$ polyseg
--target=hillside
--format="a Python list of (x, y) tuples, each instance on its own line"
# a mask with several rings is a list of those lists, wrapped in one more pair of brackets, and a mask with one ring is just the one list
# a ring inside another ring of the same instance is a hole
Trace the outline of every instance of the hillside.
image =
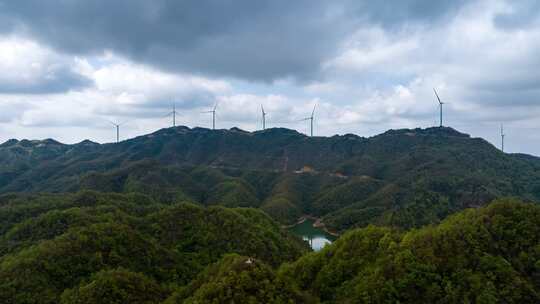
[(298, 288), (320, 298), (322, 303), (540, 303), (540, 206), (509, 200), (502, 200), (480, 209), (470, 209), (459, 213), (443, 221), (440, 225), (404, 232), (389, 228), (370, 226), (363, 229), (352, 230), (341, 237), (333, 244), (316, 253), (309, 253), (294, 263), (282, 266), (279, 275), (293, 280)]
[[(188, 284), (207, 266), (219, 260), (223, 255), (233, 253), (248, 256), (275, 267), (286, 261), (293, 261), (309, 250), (307, 245), (284, 231), (263, 212), (252, 209), (213, 207), (206, 208), (187, 203), (178, 203), (167, 207), (141, 194), (102, 194), (88, 191), (74, 194), (34, 195), (10, 195), (0, 197), (0, 303), (60, 303), (88, 303), (93, 296), (95, 303), (100, 303), (99, 292), (116, 297), (115, 290), (126, 288), (132, 303), (142, 303), (146, 296), (149, 303), (154, 303), (170, 294), (177, 288)], [(127, 303), (122, 300), (116, 301), (108, 297), (108, 303)]]
[(540, 200), (540, 159), (520, 154), (504, 154), (483, 139), (473, 138), (449, 128), (394, 130), (369, 138), (352, 135), (310, 138), (289, 129), (271, 129), (255, 132), (247, 132), (237, 129), (215, 131), (199, 128), (176, 127), (166, 129), (115, 144), (98, 144), (88, 141), (73, 145), (65, 145), (52, 140), (36, 141), (12, 140), (0, 145), (0, 193), (19, 192), (74, 192), (87, 189), (105, 192), (144, 193), (165, 204), (181, 200), (210, 205), (253, 207), (260, 208), (284, 224), (294, 223), (303, 213), (325, 218), (324, 222), (329, 229), (341, 231), (354, 227), (362, 227), (371, 223), (409, 228), (437, 222), (449, 215), (464, 208), (481, 206), (498, 197), (514, 196), (533, 201)]
[(395, 228), (370, 226), (349, 231), (332, 244), (321, 251), (308, 253), (302, 242), (290, 236), (265, 214), (255, 209), (212, 207), (206, 208), (182, 202), (167, 207), (139, 194), (99, 194), (92, 191), (68, 195), (2, 196), (1, 201), (2, 221), (7, 223), (0, 235), (0, 302), (18, 304), (78, 303), (95, 304), (250, 303), (329, 303), (539, 303), (540, 296), (540, 206), (509, 199), (497, 201), (485, 207), (461, 211), (436, 225), (404, 231)]
[(301, 292), (295, 285), (285, 278), (277, 276), (275, 270), (270, 267), (263, 262), (252, 258), (235, 255), (227, 255), (220, 261), (210, 266), (188, 285), (176, 291), (164, 304), (171, 304), (176, 303), (180, 304), (213, 303), (318, 303), (317, 299), (305, 292)]

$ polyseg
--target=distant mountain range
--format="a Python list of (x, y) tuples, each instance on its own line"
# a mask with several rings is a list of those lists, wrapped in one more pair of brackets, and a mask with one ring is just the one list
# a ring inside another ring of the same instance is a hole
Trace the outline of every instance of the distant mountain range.
[(340, 231), (373, 223), (408, 228), (438, 222), (450, 214), (468, 207), (479, 207), (499, 197), (514, 196), (533, 201), (540, 201), (540, 158), (528, 155), (503, 153), (483, 139), (474, 138), (450, 128), (409, 129), (392, 130), (370, 138), (365, 138), (350, 134), (330, 137), (308, 137), (292, 130), (279, 128), (248, 132), (235, 128), (228, 130), (212, 130), (201, 128), (174, 127), (114, 144), (98, 144), (87, 140), (77, 144), (68, 145), (52, 140), (10, 140), (0, 145), (0, 193), (21, 192), (73, 192), (86, 189), (108, 192), (137, 192), (146, 194), (163, 203), (168, 203), (182, 200), (206, 205), (243, 206), (260, 208), (283, 224), (292, 224), (304, 213), (320, 217), (330, 230)]

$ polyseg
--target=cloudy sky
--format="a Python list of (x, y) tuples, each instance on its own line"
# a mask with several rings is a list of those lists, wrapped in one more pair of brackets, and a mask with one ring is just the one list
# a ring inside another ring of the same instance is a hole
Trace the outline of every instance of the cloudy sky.
[(121, 138), (137, 136), (171, 125), (171, 118), (166, 116), (176, 102), (178, 124), (211, 127), (211, 114), (204, 114), (217, 102), (217, 128), (229, 128), (235, 126), (248, 130), (261, 129), (260, 105), (266, 107), (268, 126), (293, 128), (305, 134), (309, 123), (297, 121), (307, 117), (316, 103), (315, 135), (354, 134), (371, 136), (392, 128), (430, 127), (438, 124), (438, 106), (432, 88), (436, 88), (446, 105), (445, 124), (477, 137), (483, 137), (495, 144), (500, 145), (499, 127), (505, 123), (508, 151), (540, 154), (540, 2), (533, 0), (516, 1), (494, 0), (460, 1), (404, 0), (394, 2), (350, 0), (336, 1), (312, 0), (198, 0), (194, 1), (98, 0), (0, 0), (0, 142), (12, 138), (53, 138), (70, 144), (87, 138), (99, 142), (115, 141), (115, 132), (109, 121), (126, 123), (121, 130)]

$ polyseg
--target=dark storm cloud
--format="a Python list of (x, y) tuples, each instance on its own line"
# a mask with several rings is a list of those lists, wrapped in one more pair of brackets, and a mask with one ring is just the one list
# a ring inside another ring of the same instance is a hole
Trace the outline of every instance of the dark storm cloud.
[(4, 20), (11, 20), (10, 26), (3, 26), (6, 31), (14, 30), (29, 35), (64, 52), (79, 54), (99, 53), (105, 50), (112, 50), (134, 60), (151, 64), (165, 70), (195, 73), (215, 76), (236, 77), (241, 79), (271, 81), (279, 78), (292, 77), (299, 79), (317, 78), (321, 62), (337, 54), (339, 43), (365, 22), (373, 23), (390, 28), (402, 23), (433, 22), (457, 10), (463, 1), (435, 1), (423, 0), (395, 1), (391, 3), (376, 1), (357, 1), (273, 0), (263, 1), (241, 0), (167, 1), (120, 0), (116, 1), (101, 0), (85, 1), (19, 0), (1, 2), (0, 9)]
[(0, 94), (38, 94), (59, 93), (93, 86), (94, 81), (82, 75), (77, 73), (66, 67), (61, 67), (37, 78), (29, 80), (25, 80), (15, 79), (14, 81), (6, 79), (0, 80)]

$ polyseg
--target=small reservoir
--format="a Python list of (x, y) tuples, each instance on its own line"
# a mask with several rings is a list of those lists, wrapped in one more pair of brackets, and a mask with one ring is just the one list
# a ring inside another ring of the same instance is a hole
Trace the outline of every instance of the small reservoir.
[(289, 229), (293, 234), (297, 235), (309, 243), (311, 247), (314, 251), (318, 251), (322, 249), (326, 245), (331, 243), (337, 239), (337, 237), (330, 234), (325, 231), (322, 228), (314, 227), (315, 220), (311, 219), (307, 219), (304, 221), (294, 226)]

